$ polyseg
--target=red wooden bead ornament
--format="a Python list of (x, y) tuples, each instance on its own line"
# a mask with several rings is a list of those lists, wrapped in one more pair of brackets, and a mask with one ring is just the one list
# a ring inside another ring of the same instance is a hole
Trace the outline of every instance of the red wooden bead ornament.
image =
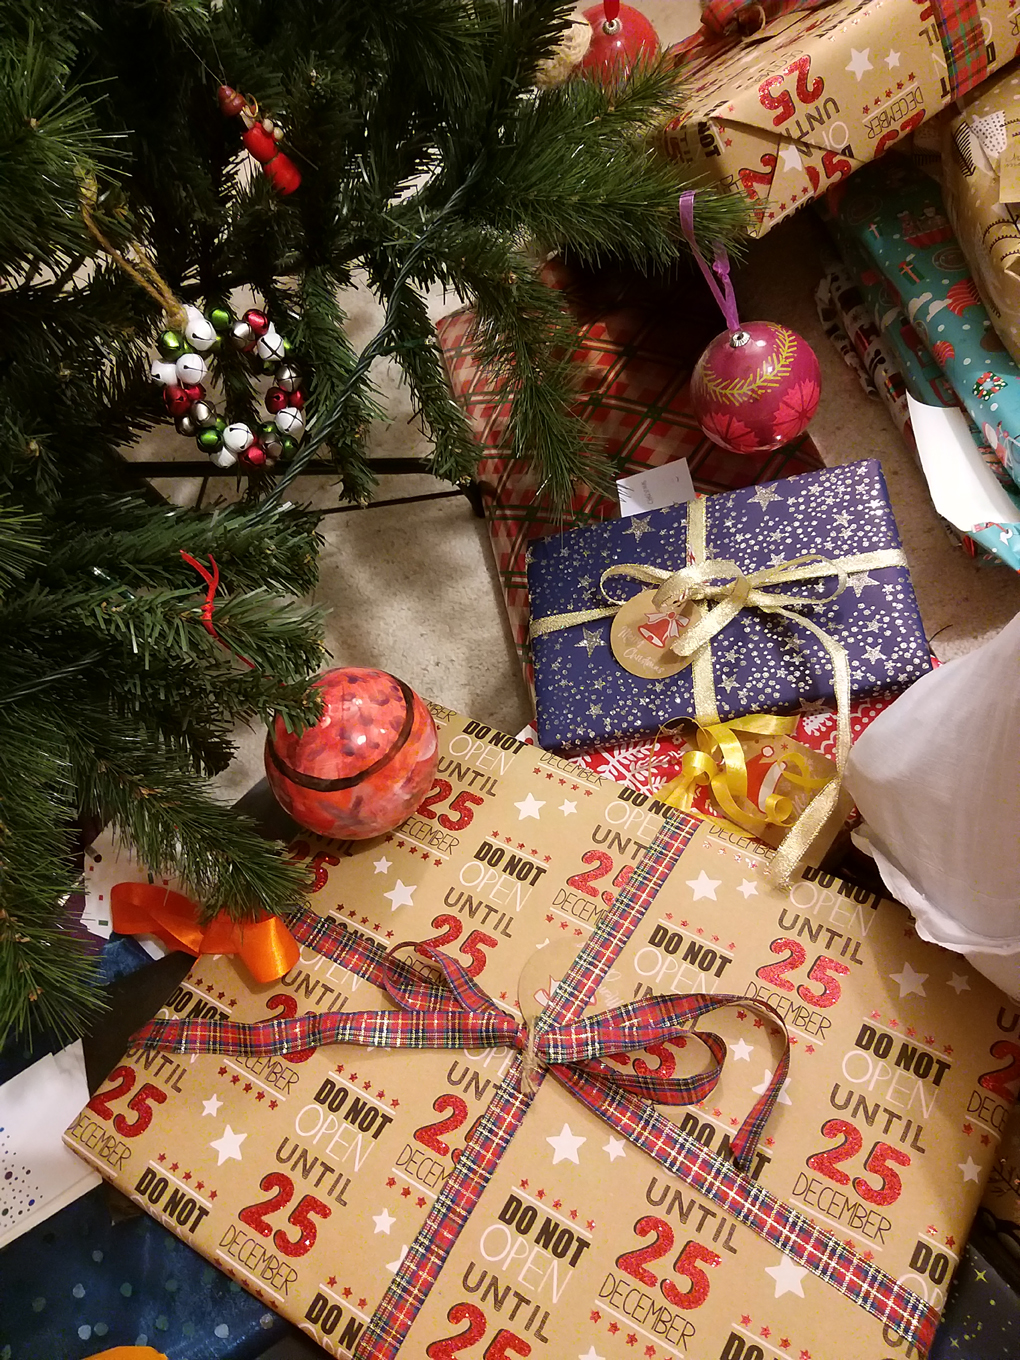
[(301, 185), (301, 175), (293, 161), (280, 150), (279, 143), (283, 135), (282, 130), (267, 117), (260, 120), (257, 103), (246, 98), (231, 87), (222, 84), (217, 91), (218, 104), (225, 116), (240, 116), (246, 129), (242, 136), (243, 144), (256, 161), (260, 164), (275, 189), (283, 196), (291, 194)]

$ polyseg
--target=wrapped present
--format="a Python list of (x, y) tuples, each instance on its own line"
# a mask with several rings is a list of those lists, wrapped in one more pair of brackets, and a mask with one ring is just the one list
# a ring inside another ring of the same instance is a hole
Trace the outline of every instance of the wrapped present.
[(1010, 66), (960, 102), (958, 113), (943, 127), (942, 177), (947, 213), (972, 271), (977, 288), (999, 334), (1015, 361), (1020, 365), (1020, 277), (1017, 273), (1020, 239), (1016, 205), (1020, 200), (1020, 96), (1016, 66)]
[[(968, 552), (1020, 570), (1020, 501), (1015, 480), (1020, 466), (1011, 453), (1016, 439), (1009, 432), (1020, 420), (1020, 372), (1005, 351), (978, 297), (964, 257), (944, 217), (937, 184), (893, 157), (889, 162), (866, 169), (844, 194), (833, 194), (830, 227), (885, 347), (902, 375), (904, 407), (915, 414), (909, 425), (909, 445), (918, 455), (937, 509)], [(940, 274), (945, 297), (933, 297), (934, 274)], [(846, 317), (849, 326), (856, 326), (855, 313)], [(900, 402), (892, 410), (900, 425)], [(986, 368), (995, 354), (996, 371)]]
[[(819, 627), (849, 653), (849, 692), (857, 696), (903, 687), (930, 669), (929, 654), (880, 467), (875, 461), (862, 461), (637, 517), (582, 528), (532, 546), (529, 573), (539, 741), (546, 748), (575, 748), (653, 731), (676, 718), (698, 716), (712, 722), (832, 700), (836, 692), (831, 644), (816, 632)], [(683, 647), (696, 650), (689, 666), (670, 648), (652, 649), (637, 636), (643, 613), (673, 576), (692, 564), (679, 583), (684, 593), (697, 595), (708, 580), (726, 583), (705, 586), (709, 599), (727, 598), (726, 615), (697, 619), (683, 612)], [(737, 610), (733, 590), (778, 591), (774, 598)], [(790, 593), (812, 603), (800, 614), (775, 614)], [(716, 636), (702, 644), (697, 637), (728, 617)], [(843, 572), (844, 590), (832, 577), (836, 566)], [(643, 589), (648, 583), (661, 584), (660, 592)], [(622, 609), (605, 601), (627, 599)], [(809, 555), (809, 565), (793, 565)]]
[(335, 1355), (370, 1357), (524, 1356), (680, 1359), (683, 1355), (867, 1360), (926, 1352), (994, 1151), (1006, 1091), (996, 1079), (999, 994), (959, 959), (917, 939), (903, 908), (817, 873), (786, 896), (767, 884), (767, 852), (750, 840), (672, 811), (482, 725), (434, 708), (442, 744), (438, 779), (414, 818), (376, 842), (301, 842), (322, 870), (315, 907), (291, 918), (302, 958), (277, 984), (251, 985), (232, 958), (202, 958), (69, 1130), (67, 1141), (145, 1210)]
[(941, 109), (976, 86), (1017, 51), (1011, 0), (843, 0), (812, 13), (788, 14), (767, 26), (753, 41), (740, 44), (698, 35), (675, 50), (687, 92), (686, 108), (664, 128), (661, 137), (666, 153), (700, 170), (722, 186), (742, 192), (751, 203), (759, 235), (900, 140)]
[[(718, 309), (699, 280), (687, 282), (682, 289), (653, 290), (635, 281), (590, 280), (559, 267), (546, 269), (548, 281), (564, 288), (582, 327), (582, 343), (575, 356), (580, 406), (618, 478), (686, 457), (696, 490), (711, 493), (808, 471), (823, 465), (808, 435), (759, 460), (729, 453), (704, 436), (690, 407), (689, 377), (702, 350), (721, 327)], [(527, 636), (529, 609), (525, 562), (528, 543), (560, 531), (563, 521), (550, 507), (527, 466), (506, 456), (504, 443), (509, 407), (499, 383), (479, 367), (473, 341), (473, 313), (467, 308), (436, 323), (452, 390), (464, 408), (484, 454), (478, 469), (494, 556), (514, 639), (529, 676)], [(577, 524), (618, 517), (619, 505), (580, 485), (568, 511), (569, 522)]]

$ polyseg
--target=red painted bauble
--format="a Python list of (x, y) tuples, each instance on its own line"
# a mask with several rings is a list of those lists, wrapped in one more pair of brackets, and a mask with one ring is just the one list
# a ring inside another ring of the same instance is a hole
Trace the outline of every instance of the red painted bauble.
[(578, 68), (580, 72), (605, 79), (619, 78), (626, 75), (639, 60), (654, 58), (659, 50), (659, 39), (654, 27), (644, 14), (630, 6), (621, 3), (617, 18), (607, 18), (606, 5), (598, 4), (582, 12), (592, 27), (592, 41)]
[(250, 309), (243, 315), (243, 321), (250, 327), (252, 332), (257, 338), (261, 338), (269, 329), (269, 321), (265, 314), (254, 309)]
[(301, 175), (295, 163), (284, 153), (280, 153), (263, 165), (265, 173), (279, 194), (286, 196), (294, 192), (301, 185)]
[(272, 387), (267, 392), (265, 398), (265, 405), (267, 410), (272, 414), (276, 414), (285, 407), (290, 404), (290, 395), (277, 387)]
[(367, 839), (392, 830), (412, 814), (430, 788), (439, 755), (435, 725), (426, 705), (405, 683), (383, 671), (359, 668), (336, 668), (323, 673), (315, 683), (323, 691), (324, 709), (319, 723), (299, 736), (288, 733), (281, 717), (274, 719), (266, 742), (265, 763), (269, 784), (282, 807), (302, 826), (335, 839)]
[(244, 132), (242, 142), (256, 160), (263, 164), (271, 160), (277, 155), (278, 149), (272, 134), (264, 129), (260, 123), (255, 123)]
[(821, 377), (817, 358), (807, 341), (786, 327), (771, 322), (743, 322), (738, 330), (723, 332), (710, 343), (697, 362), (691, 381), (692, 407), (701, 429), (710, 440), (733, 453), (753, 455), (775, 450), (800, 435), (807, 428), (819, 404)]

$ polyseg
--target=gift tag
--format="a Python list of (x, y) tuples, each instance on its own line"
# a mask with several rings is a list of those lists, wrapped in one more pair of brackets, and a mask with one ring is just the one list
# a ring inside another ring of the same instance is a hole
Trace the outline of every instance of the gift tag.
[(616, 659), (629, 673), (642, 678), (659, 679), (671, 676), (689, 664), (690, 658), (682, 658), (671, 648), (671, 643), (700, 618), (704, 607), (692, 601), (681, 610), (661, 610), (654, 605), (655, 590), (647, 589), (634, 596), (621, 607), (613, 621), (610, 640), (611, 648)]

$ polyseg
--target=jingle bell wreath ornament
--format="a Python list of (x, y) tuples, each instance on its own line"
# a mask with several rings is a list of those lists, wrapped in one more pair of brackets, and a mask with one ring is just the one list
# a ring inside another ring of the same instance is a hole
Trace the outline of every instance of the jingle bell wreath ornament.
[(805, 432), (820, 401), (821, 376), (817, 357), (807, 342), (792, 330), (773, 322), (740, 323), (725, 250), (719, 245), (711, 269), (699, 251), (693, 231), (693, 191), (682, 193), (680, 203), (681, 228), (723, 314), (727, 329), (711, 341), (697, 362), (691, 380), (692, 409), (704, 434), (720, 447), (737, 454), (756, 455), (774, 451)]
[[(296, 451), (305, 428), (302, 370), (291, 360), (291, 346), (262, 311), (249, 308), (239, 320), (225, 307), (213, 308), (207, 317), (194, 306), (184, 305), (176, 315), (183, 326), (166, 328), (158, 340), (159, 357), (150, 368), (151, 380), (162, 386), (165, 405), (180, 435), (192, 438), (218, 468), (229, 469), (237, 465), (248, 471), (273, 466), (280, 458), (287, 459)], [(204, 355), (221, 347), (224, 343), (249, 355), (256, 372), (271, 372), (274, 381), (263, 398), (268, 419), (253, 430), (244, 421), (228, 422), (207, 395), (204, 382), (210, 370)]]
[[(439, 758), (435, 725), (426, 704), (402, 681), (383, 671), (361, 668), (336, 668), (323, 673), (314, 683), (324, 697), (323, 715), (317, 724), (298, 735), (288, 731), (281, 717), (275, 719), (266, 740), (265, 765), (269, 785), (282, 808), (302, 827), (334, 839), (366, 839), (391, 831), (413, 813), (430, 788)], [(481, 802), (469, 793), (461, 797)]]

